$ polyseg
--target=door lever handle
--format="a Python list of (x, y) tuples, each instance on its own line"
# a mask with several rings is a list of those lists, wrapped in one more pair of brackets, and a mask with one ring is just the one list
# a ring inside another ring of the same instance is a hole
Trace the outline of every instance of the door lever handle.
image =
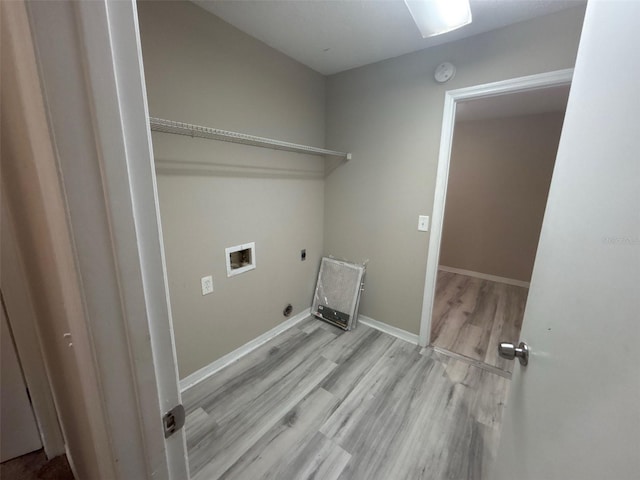
[(520, 342), (517, 347), (511, 343), (502, 342), (499, 346), (498, 350), (500, 357), (507, 359), (513, 359), (517, 357), (519, 360), (521, 365), (526, 366), (528, 363), (530, 350), (528, 346), (525, 342)]

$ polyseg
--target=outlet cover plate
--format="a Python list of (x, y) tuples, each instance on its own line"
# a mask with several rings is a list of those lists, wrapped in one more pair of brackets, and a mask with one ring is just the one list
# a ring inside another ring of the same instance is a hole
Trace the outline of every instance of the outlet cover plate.
[(201, 278), (201, 281), (202, 295), (206, 295), (212, 293), (213, 293), (213, 281), (212, 276), (206, 276)]
[(429, 230), (429, 216), (421, 215), (419, 216), (418, 229), (419, 231), (423, 231), (425, 232)]

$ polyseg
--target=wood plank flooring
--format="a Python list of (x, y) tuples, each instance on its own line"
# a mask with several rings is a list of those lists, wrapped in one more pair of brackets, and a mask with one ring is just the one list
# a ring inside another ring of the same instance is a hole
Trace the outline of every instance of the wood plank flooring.
[(507, 378), (428, 348), (424, 349), (361, 324), (354, 331), (345, 332), (318, 320), (309, 318), (182, 394), (187, 416), (186, 431), (191, 477), (197, 480), (231, 479), (328, 480), (488, 479), (487, 470), (495, 455), (509, 382)]
[(500, 342), (518, 343), (528, 291), (526, 288), (500, 283), (443, 271), (438, 271), (431, 334), (432, 345), (485, 363), (511, 373), (514, 364), (513, 360), (506, 360), (499, 357), (497, 349)]

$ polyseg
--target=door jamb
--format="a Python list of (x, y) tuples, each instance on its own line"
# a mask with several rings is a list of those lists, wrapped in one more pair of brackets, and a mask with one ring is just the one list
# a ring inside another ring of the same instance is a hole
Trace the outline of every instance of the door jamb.
[(474, 99), (478, 99), (507, 94), (523, 92), (537, 89), (570, 84), (573, 76), (573, 69), (564, 69), (484, 84), (453, 90), (445, 91), (443, 118), (432, 215), (432, 220), (425, 276), (425, 282), (420, 327), (419, 342), (420, 346), (427, 346), (430, 342), (432, 313), (434, 304), (435, 292), (446, 197), (457, 102)]
[(105, 464), (110, 463), (115, 473), (112, 478), (155, 478), (165, 480), (189, 478), (184, 429), (165, 439), (162, 415), (181, 401), (162, 241), (140, 42), (135, 1), (102, 0), (91, 2), (31, 2), (28, 9), (48, 121), (55, 147), (56, 161), (67, 208), (66, 219), (75, 256), (75, 268), (80, 278), (88, 337), (86, 364), (94, 368), (101, 395), (92, 403), (99, 403), (112, 452), (102, 452)]

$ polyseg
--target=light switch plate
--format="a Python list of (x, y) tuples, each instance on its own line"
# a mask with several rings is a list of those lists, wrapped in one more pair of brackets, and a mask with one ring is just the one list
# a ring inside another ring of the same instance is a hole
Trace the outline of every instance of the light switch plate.
[(429, 230), (429, 216), (420, 215), (419, 217), (418, 228), (419, 231), (423, 231), (425, 232)]
[(212, 276), (206, 276), (201, 278), (201, 281), (202, 295), (206, 295), (212, 293), (213, 291), (213, 281)]

